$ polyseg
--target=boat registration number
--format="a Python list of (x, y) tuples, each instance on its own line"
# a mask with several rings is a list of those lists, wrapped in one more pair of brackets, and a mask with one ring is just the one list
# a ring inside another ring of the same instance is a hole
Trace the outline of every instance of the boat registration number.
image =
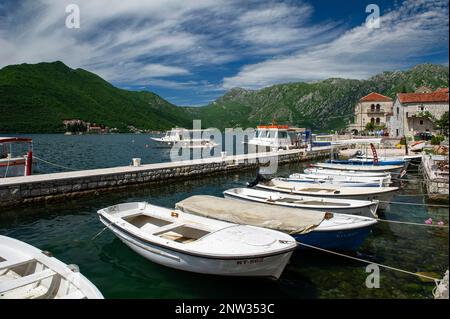
[(257, 258), (253, 259), (249, 259), (241, 260), (236, 261), (237, 265), (245, 265), (249, 264), (249, 265), (251, 264), (260, 263), (264, 262), (264, 258)]

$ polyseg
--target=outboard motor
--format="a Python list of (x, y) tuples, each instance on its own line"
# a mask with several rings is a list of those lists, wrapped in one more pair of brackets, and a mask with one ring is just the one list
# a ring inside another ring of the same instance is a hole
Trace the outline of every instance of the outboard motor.
[(269, 175), (264, 174), (261, 172), (261, 168), (259, 168), (258, 171), (257, 175), (254, 181), (250, 182), (247, 182), (246, 184), (248, 188), (251, 188), (262, 182), (266, 182), (271, 180), (271, 176)]

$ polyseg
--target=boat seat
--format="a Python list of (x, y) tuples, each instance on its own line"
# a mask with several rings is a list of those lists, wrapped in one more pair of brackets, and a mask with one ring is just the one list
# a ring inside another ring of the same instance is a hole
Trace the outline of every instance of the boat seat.
[(27, 257), (23, 258), (12, 258), (2, 262), (0, 262), (0, 270), (6, 269), (18, 266), (34, 261), (34, 259)]
[(34, 273), (27, 276), (22, 277), (12, 280), (0, 284), (0, 294), (18, 288), (40, 281), (55, 275), (57, 273), (50, 269), (47, 269), (40, 272)]
[(153, 235), (157, 236), (161, 234), (169, 231), (175, 228), (177, 228), (184, 225), (184, 223), (183, 223), (175, 222), (177, 223), (172, 223), (162, 227), (157, 228), (152, 234)]
[(128, 218), (132, 218), (143, 214), (141, 210), (134, 210), (130, 211), (125, 211), (117, 213), (116, 213), (112, 216), (119, 218), (124, 218), (124, 217)]

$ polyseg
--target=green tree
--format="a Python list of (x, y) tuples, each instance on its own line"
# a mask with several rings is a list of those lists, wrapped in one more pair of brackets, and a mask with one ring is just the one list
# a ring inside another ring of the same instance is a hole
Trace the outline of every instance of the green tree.
[(376, 126), (375, 123), (371, 122), (368, 122), (365, 127), (366, 132), (367, 131), (371, 131), (375, 130)]
[(442, 115), (440, 119), (439, 119), (435, 122), (438, 128), (444, 136), (449, 136), (449, 112), (447, 111)]

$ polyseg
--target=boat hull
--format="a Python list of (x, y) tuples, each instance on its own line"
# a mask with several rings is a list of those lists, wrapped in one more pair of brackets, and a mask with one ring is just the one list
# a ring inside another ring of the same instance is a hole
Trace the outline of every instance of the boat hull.
[(370, 182), (348, 181), (331, 180), (321, 179), (315, 179), (317, 180), (310, 179), (288, 178), (284, 179), (289, 182), (308, 184), (315, 184), (319, 185), (322, 183), (326, 183), (339, 186), (346, 187), (372, 187), (389, 186), (384, 183), (376, 182)]
[(291, 191), (291, 190), (282, 189), (262, 184), (258, 184), (256, 187), (277, 192), (290, 193), (288, 194), (298, 195), (311, 196), (316, 197), (348, 199), (360, 200), (371, 201), (378, 200), (379, 202), (378, 209), (383, 210), (387, 209), (391, 200), (395, 194), (396, 190), (391, 191), (382, 193), (368, 194), (343, 195), (341, 194), (328, 194), (322, 193), (318, 194), (309, 192), (304, 192), (296, 190)]
[[(329, 212), (361, 216), (370, 217), (377, 217), (376, 213), (377, 209), (377, 203), (373, 203), (373, 204), (365, 206), (359, 207), (335, 207), (337, 206), (332, 207), (328, 206), (316, 207), (309, 205), (302, 205), (292, 206), (284, 205), (281, 207), (286, 207), (294, 209), (306, 209), (321, 212), (325, 211)], [(244, 197), (238, 196), (234, 194), (225, 192), (223, 197), (246, 202), (256, 202)], [(265, 204), (272, 205), (272, 204), (266, 202)]]
[(225, 259), (211, 258), (192, 255), (175, 251), (143, 241), (136, 237), (120, 230), (117, 226), (106, 223), (102, 220), (105, 225), (109, 225), (110, 230), (126, 245), (135, 252), (148, 260), (164, 266), (180, 270), (191, 272), (206, 274), (226, 276), (255, 277), (264, 277), (277, 280), (281, 275), (293, 252), (293, 250), (264, 257), (253, 256)]
[(382, 172), (383, 173), (388, 173), (396, 175), (400, 175), (404, 169), (404, 165), (394, 165), (395, 167), (388, 165), (384, 165), (380, 166), (376, 165), (360, 165), (344, 164), (327, 163), (323, 164), (313, 164), (312, 167), (327, 169), (342, 171), (361, 172), (378, 173)]
[[(320, 231), (316, 230), (306, 234), (292, 235), (298, 242), (312, 246), (330, 250), (347, 251), (356, 251), (364, 242), (370, 233), (373, 226), (361, 227), (363, 228), (342, 230)], [(313, 249), (299, 244), (297, 249)]]

